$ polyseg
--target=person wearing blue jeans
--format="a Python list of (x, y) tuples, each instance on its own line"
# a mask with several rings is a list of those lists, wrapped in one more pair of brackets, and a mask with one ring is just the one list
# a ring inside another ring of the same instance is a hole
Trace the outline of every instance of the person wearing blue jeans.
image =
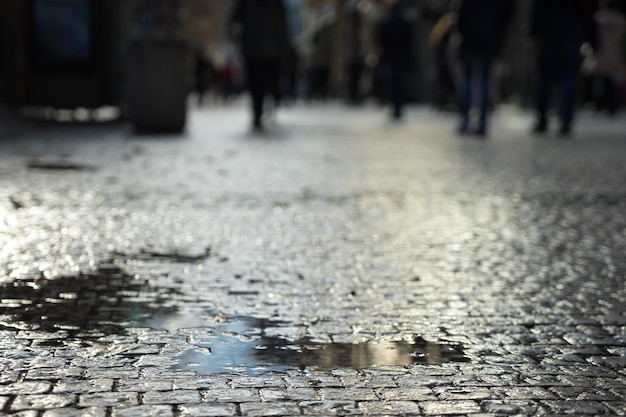
[(478, 81), (478, 101), (479, 117), (477, 126), (474, 133), (478, 135), (483, 136), (487, 134), (487, 122), (491, 96), (491, 78), (493, 59), (489, 57), (475, 56), (462, 57), (462, 72), (459, 84), (459, 105), (461, 117), (459, 128), (459, 133), (463, 134), (470, 133), (470, 114), (472, 107), (472, 102), (474, 82)]
[[(513, 0), (462, 0), (458, 12), (457, 28), (461, 36), (460, 55), (462, 70), (458, 90), (460, 117), (458, 128), (458, 134), (466, 134), (471, 133), (481, 136), (486, 136), (488, 132), (488, 118), (491, 96), (491, 79), (493, 63), (501, 48), (513, 8)], [(479, 86), (478, 97), (479, 116), (477, 124), (473, 124), (470, 118), (474, 95), (474, 80), (478, 81)]]

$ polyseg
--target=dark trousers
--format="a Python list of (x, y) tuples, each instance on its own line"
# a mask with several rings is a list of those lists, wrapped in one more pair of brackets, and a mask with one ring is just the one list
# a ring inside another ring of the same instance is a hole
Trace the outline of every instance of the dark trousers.
[(437, 62), (436, 69), (437, 67), (437, 89), (435, 101), (435, 106), (439, 109), (444, 110), (454, 103), (454, 100), (456, 88), (455, 80), (449, 65), (442, 57), (442, 60)]
[(265, 98), (270, 95), (276, 100), (279, 89), (280, 64), (277, 60), (267, 59), (246, 59), (247, 81), (252, 100), (252, 108), (255, 126), (259, 126), (262, 118)]
[(407, 82), (407, 71), (404, 67), (400, 65), (386, 64), (383, 68), (387, 91), (387, 97), (391, 104), (392, 108), (392, 114), (394, 118), (398, 118), (402, 117), (404, 105), (406, 100)]
[(597, 78), (596, 82), (597, 94), (596, 99), (598, 110), (605, 110), (609, 112), (609, 114), (614, 114), (617, 112), (619, 99), (618, 98), (619, 82), (613, 77), (606, 75), (602, 75)]
[(562, 127), (568, 128), (571, 126), (574, 116), (576, 104), (580, 63), (579, 48), (575, 43), (570, 43), (557, 50), (540, 51), (540, 60), (546, 60), (543, 62), (539, 62), (539, 68), (537, 80), (536, 97), (537, 125), (541, 127), (546, 127), (548, 120), (548, 113), (553, 89), (557, 84), (560, 88), (559, 107), (559, 116)]
[(462, 71), (459, 84), (459, 106), (461, 118), (461, 128), (464, 129), (468, 127), (470, 120), (470, 112), (472, 104), (474, 81), (478, 80), (478, 99), (479, 115), (478, 130), (483, 131), (487, 129), (487, 121), (491, 95), (491, 79), (493, 59), (488, 57), (475, 56), (468, 53), (462, 60)]

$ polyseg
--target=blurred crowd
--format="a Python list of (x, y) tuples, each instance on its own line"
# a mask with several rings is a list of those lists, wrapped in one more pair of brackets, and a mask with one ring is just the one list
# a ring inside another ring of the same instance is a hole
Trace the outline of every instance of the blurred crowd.
[(364, 54), (359, 51), (347, 51), (342, 88), (338, 89), (332, 84), (333, 56), (337, 41), (337, 17), (330, 14), (319, 22), (311, 39), (311, 47), (307, 54), (302, 53), (289, 35), (289, 21), (283, 0), (237, 0), (217, 53), (210, 57), (200, 51), (196, 54), (194, 78), (198, 100), (226, 101), (246, 91), (252, 95), (253, 128), (262, 129), (264, 110), (271, 101), (274, 106), (296, 100), (324, 100), (330, 98), (342, 98), (353, 105), (370, 98), (389, 107), (392, 119), (402, 119), (404, 104), (414, 99), (412, 80), (420, 69), (425, 52), (431, 56), (429, 64), (434, 70), (434, 93), (430, 98), (431, 104), (439, 110), (459, 112), (457, 133), (484, 136), (489, 134), (489, 116), (499, 100), (494, 91), (498, 61), (504, 60), (502, 53), (508, 38), (521, 35), (512, 29), (514, 22), (524, 22), (522, 48), (515, 53), (527, 55), (528, 99), (526, 103), (535, 113), (534, 133), (543, 134), (551, 130), (551, 120), (558, 120), (557, 132), (565, 137), (572, 132), (576, 110), (583, 105), (614, 116), (626, 101), (626, 23), (623, 0), (450, 0), (429, 32), (428, 51), (419, 51), (415, 34), (419, 27), (403, 0), (382, 0), (372, 41), (374, 54)]

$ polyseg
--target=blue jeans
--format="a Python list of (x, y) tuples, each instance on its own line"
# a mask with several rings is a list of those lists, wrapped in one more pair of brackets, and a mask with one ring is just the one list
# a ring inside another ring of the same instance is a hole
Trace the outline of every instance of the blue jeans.
[(459, 104), (461, 119), (461, 124), (460, 128), (464, 130), (469, 127), (470, 119), (470, 113), (472, 106), (473, 90), (475, 79), (479, 84), (478, 97), (479, 115), (478, 130), (485, 132), (488, 126), (488, 116), (491, 93), (491, 80), (493, 59), (489, 57), (485, 57), (474, 55), (468, 53), (462, 60), (462, 72), (458, 90), (459, 98)]

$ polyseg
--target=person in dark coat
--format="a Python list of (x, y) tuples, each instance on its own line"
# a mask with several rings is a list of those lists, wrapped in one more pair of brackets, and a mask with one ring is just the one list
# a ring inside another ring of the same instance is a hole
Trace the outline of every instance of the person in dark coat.
[(392, 105), (392, 117), (399, 120), (402, 116), (403, 109), (406, 98), (407, 82), (408, 75), (413, 68), (413, 32), (411, 23), (403, 16), (399, 2), (392, 2), (388, 13), (383, 17), (378, 26), (377, 41), (381, 51), (380, 64), (386, 81), (388, 96)]
[(265, 98), (269, 96), (277, 97), (279, 90), (279, 83), (282, 67), (289, 54), (289, 43), (286, 11), (282, 0), (238, 0), (235, 5), (231, 19), (231, 32), (239, 42), (241, 52), (245, 60), (247, 83), (252, 99), (253, 127), (257, 131), (263, 128), (262, 121)]
[[(474, 133), (484, 137), (488, 132), (488, 114), (491, 98), (492, 70), (494, 61), (500, 51), (508, 26), (513, 9), (513, 2), (509, 0), (462, 0), (458, 13), (457, 29), (461, 37), (460, 53), (461, 71), (459, 83), (459, 98), (460, 120), (458, 130), (459, 134)], [(470, 113), (472, 105), (472, 87), (477, 76), (480, 88), (478, 96), (479, 102), (479, 120), (475, 127), (471, 126)]]
[(194, 73), (195, 89), (198, 99), (198, 105), (203, 105), (205, 95), (210, 86), (214, 70), (213, 66), (209, 58), (204, 53), (202, 50), (197, 50), (195, 54), (195, 69)]
[(456, 83), (455, 78), (450, 60), (450, 55), (455, 17), (453, 13), (447, 13), (440, 17), (430, 34), (429, 41), (434, 53), (435, 63), (435, 67), (437, 71), (437, 90), (435, 100), (435, 108), (439, 110), (447, 110), (453, 105), (456, 89)]
[(586, 39), (584, 28), (588, 26), (585, 20), (593, 18), (585, 16), (586, 8), (583, 0), (534, 0), (531, 5), (529, 46), (534, 57), (534, 69), (536, 77), (536, 120), (533, 130), (535, 134), (544, 134), (548, 129), (548, 114), (551, 95), (553, 88), (558, 84), (560, 88), (559, 112), (560, 126), (560, 135), (565, 136), (570, 135), (575, 111), (577, 91), (581, 62), (580, 47)]

